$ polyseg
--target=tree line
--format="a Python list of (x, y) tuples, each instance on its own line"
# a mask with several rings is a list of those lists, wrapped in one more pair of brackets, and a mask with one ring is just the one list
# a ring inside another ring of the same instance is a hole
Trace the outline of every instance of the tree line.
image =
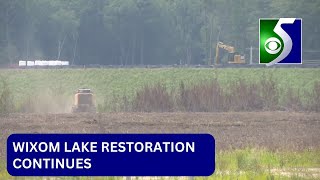
[(296, 17), (303, 18), (303, 49), (320, 50), (320, 0), (314, 0), (172, 0), (48, 0), (0, 0), (0, 61), (1, 65), (15, 64), (18, 60), (53, 59), (66, 60), (75, 65), (91, 64), (114, 65), (172, 64), (206, 64), (211, 62), (215, 56), (214, 46), (218, 40), (235, 47), (239, 52), (246, 53), (249, 46), (258, 47), (259, 18), (272, 17)]

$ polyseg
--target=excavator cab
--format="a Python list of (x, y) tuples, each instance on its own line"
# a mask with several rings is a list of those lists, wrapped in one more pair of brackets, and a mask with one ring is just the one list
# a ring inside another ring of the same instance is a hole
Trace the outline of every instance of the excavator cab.
[(94, 94), (93, 93), (90, 89), (80, 88), (82, 89), (78, 89), (74, 96), (74, 104), (72, 108), (72, 112), (74, 113), (83, 112), (90, 112), (95, 113), (96, 111)]

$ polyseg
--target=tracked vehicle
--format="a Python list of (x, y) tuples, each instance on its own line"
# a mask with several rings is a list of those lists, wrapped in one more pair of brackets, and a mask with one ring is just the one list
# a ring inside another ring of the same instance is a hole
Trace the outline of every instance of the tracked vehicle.
[(93, 92), (89, 89), (83, 88), (79, 88), (81, 89), (78, 89), (74, 96), (74, 104), (72, 108), (72, 112), (75, 113), (86, 112), (95, 113), (96, 111), (95, 100)]

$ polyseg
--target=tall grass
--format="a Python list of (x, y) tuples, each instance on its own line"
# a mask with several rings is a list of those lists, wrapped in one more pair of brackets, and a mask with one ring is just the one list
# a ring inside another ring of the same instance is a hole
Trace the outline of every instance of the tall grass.
[[(194, 112), (201, 111), (219, 111), (223, 110), (225, 105), (224, 98), (224, 91), (217, 80), (218, 79), (214, 79), (209, 83), (202, 83), (198, 85), (194, 85), (190, 87), (186, 87), (184, 83), (182, 81), (180, 84), (180, 91), (177, 92), (178, 95), (176, 96), (177, 108), (178, 109), (182, 111), (190, 111)], [(176, 97), (171, 97), (174, 98)]]
[(309, 101), (308, 105), (310, 110), (317, 111), (319, 112), (320, 110), (320, 81), (318, 82), (316, 82), (313, 87), (312, 92), (308, 95), (306, 96), (309, 96)]
[[(135, 97), (132, 102), (133, 108), (136, 111), (140, 111), (149, 112), (153, 111), (160, 112), (164, 112), (172, 111), (174, 105), (172, 95), (170, 95), (165, 86), (160, 84), (157, 84), (153, 86), (146, 86), (141, 90), (137, 92)], [(129, 102), (127, 101), (128, 102), (124, 102), (124, 104)]]
[(280, 96), (280, 89), (277, 88), (276, 83), (272, 78), (264, 78), (256, 82), (250, 82), (244, 79), (239, 78), (238, 80), (230, 82), (228, 85), (222, 86), (216, 78), (209, 81), (187, 86), (184, 82), (180, 82), (179, 89), (173, 90), (169, 90), (165, 85), (160, 83), (153, 85), (145, 86), (136, 92), (135, 96), (131, 100), (125, 95), (121, 98), (117, 98), (117, 107), (117, 111), (130, 111), (153, 112), (164, 112), (177, 111), (198, 112), (241, 111), (285, 110), (304, 111), (319, 111), (320, 99), (320, 82), (315, 82), (315, 83), (311, 92), (301, 92), (298, 90), (294, 90), (290, 87), (284, 88), (282, 89), (281, 98), (283, 102), (279, 102)]
[(4, 116), (9, 114), (10, 113), (14, 111), (14, 107), (13, 100), (11, 93), (11, 91), (9, 87), (8, 82), (6, 78), (2, 76), (0, 76), (0, 115)]

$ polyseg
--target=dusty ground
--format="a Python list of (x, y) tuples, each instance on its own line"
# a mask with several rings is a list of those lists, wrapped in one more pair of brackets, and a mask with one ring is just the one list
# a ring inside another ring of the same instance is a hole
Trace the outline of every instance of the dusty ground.
[(228, 113), (115, 113), (93, 114), (13, 114), (6, 117), (0, 117), (0, 132), (2, 132), (0, 138), (0, 157), (5, 156), (5, 143), (9, 134), (14, 133), (118, 133), (211, 133), (215, 137), (217, 145), (217, 150), (232, 148), (251, 147), (265, 147), (271, 149), (293, 149), (320, 148), (320, 113), (275, 112), (230, 112)]

